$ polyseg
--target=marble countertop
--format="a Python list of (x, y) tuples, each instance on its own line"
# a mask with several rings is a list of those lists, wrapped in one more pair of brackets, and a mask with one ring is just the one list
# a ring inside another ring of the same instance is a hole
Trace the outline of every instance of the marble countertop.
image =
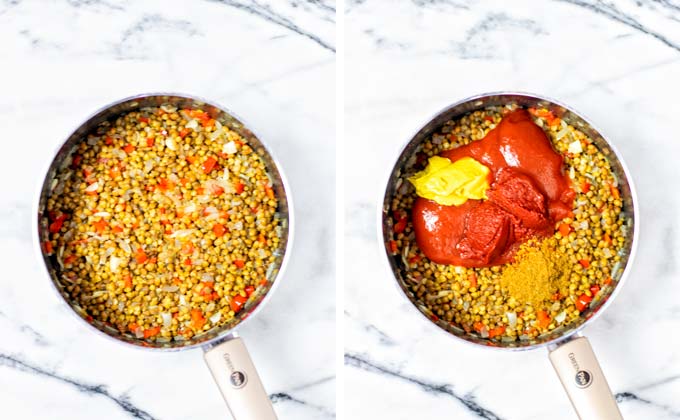
[(335, 7), (332, 1), (199, 0), (191, 2), (174, 1), (56, 0), (52, 1), (0, 0), (0, 146), (0, 192), (0, 258), (4, 271), (0, 281), (0, 419), (157, 419), (161, 420), (226, 419), (230, 417), (199, 350), (162, 354), (129, 348), (85, 330), (53, 292), (33, 252), (30, 230), (32, 200), (39, 176), (56, 146), (93, 111), (116, 99), (141, 92), (168, 91), (192, 93), (225, 105), (253, 126), (278, 157), (291, 183), (299, 223), (292, 260), (282, 285), (257, 318), (240, 329), (281, 419), (330, 419), (335, 417), (335, 330), (334, 233), (335, 195), (327, 186), (335, 183), (334, 135), (335, 131)]
[(638, 256), (626, 285), (604, 315), (585, 328), (626, 419), (680, 419), (680, 249), (680, 199), (676, 185), (680, 148), (677, 133), (680, 63), (680, 5), (677, 1), (585, 0), (513, 1), (511, 8), (506, 1), (426, 0), (349, 0), (345, 16), (346, 44), (345, 75), (346, 191), (345, 274), (345, 413), (348, 419), (467, 419), (556, 420), (577, 418), (543, 350), (509, 353), (472, 347), (455, 341), (409, 309), (383, 265), (376, 236), (376, 212), (388, 171), (399, 149), (418, 128), (443, 107), (465, 97), (489, 91), (515, 90), (539, 93), (565, 102), (590, 118), (611, 139), (628, 163), (639, 191), (641, 232)]

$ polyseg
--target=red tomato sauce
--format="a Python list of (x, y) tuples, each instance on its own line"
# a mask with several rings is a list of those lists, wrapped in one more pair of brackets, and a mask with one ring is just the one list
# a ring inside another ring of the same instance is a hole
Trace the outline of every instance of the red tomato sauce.
[(441, 156), (449, 159), (453, 162), (464, 157), (471, 157), (490, 168), (489, 181), (490, 187), (487, 191), (488, 200), (469, 200), (461, 206), (445, 206), (421, 197), (416, 198), (412, 211), (412, 218), (418, 246), (429, 259), (437, 263), (473, 267), (484, 267), (503, 264), (511, 260), (519, 245), (533, 237), (545, 237), (553, 234), (556, 222), (570, 215), (575, 194), (570, 187), (569, 179), (563, 172), (563, 157), (553, 149), (549, 139), (540, 127), (535, 124), (526, 110), (520, 109), (511, 112), (505, 116), (497, 127), (490, 131), (484, 139), (458, 148), (442, 152)]

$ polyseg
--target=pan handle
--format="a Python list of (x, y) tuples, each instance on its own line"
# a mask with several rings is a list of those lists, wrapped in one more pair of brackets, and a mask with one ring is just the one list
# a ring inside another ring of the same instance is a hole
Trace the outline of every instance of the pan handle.
[(265, 390), (246, 347), (242, 339), (236, 336), (231, 336), (227, 340), (209, 348), (204, 348), (204, 358), (228, 406), (233, 418), (237, 420), (277, 420), (272, 404)]
[(582, 420), (616, 420), (623, 419), (617, 404), (589, 342), (586, 337), (579, 337), (566, 342), (550, 352), (549, 357), (553, 366), (577, 413), (578, 417)]

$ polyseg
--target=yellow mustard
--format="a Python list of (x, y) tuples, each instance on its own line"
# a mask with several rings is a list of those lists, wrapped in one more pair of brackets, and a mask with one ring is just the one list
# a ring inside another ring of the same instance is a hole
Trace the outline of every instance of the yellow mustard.
[(486, 191), (489, 187), (488, 176), (490, 169), (473, 158), (467, 157), (462, 158), (452, 163), (449, 159), (437, 156), (429, 158), (427, 167), (422, 171), (417, 173), (408, 179), (416, 189), (417, 195), (434, 201), (442, 205), (461, 205), (469, 199), (486, 199)]

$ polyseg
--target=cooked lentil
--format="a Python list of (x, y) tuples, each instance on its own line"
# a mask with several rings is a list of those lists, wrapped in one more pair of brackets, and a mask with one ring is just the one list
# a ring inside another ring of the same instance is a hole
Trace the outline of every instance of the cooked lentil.
[(481, 139), (500, 122), (505, 113), (518, 107), (512, 104), (505, 107), (490, 107), (470, 113), (458, 119), (448, 121), (435, 133), (420, 145), (407, 167), (403, 170), (391, 203), (391, 224), (394, 234), (387, 247), (394, 255), (400, 255), (406, 269), (404, 276), (421, 309), (437, 321), (442, 320), (462, 328), (469, 333), (494, 340), (511, 341), (530, 339), (576, 321), (602, 289), (610, 287), (618, 272), (627, 229), (617, 182), (606, 157), (584, 133), (556, 117), (546, 109), (530, 109), (535, 121), (547, 134), (556, 150), (564, 156), (567, 172), (577, 193), (572, 216), (557, 223), (554, 236), (549, 239), (565, 262), (565, 271), (569, 273), (567, 284), (549, 299), (539, 299), (539, 303), (521, 302), (500, 281), (509, 264), (483, 268), (468, 268), (433, 263), (418, 249), (409, 214), (416, 197), (415, 188), (406, 180), (421, 168), (427, 159), (443, 151)]
[(60, 267), (59, 277), (72, 299), (92, 317), (138, 338), (162, 342), (187, 339), (233, 320), (249, 298), (268, 282), (267, 276), (276, 259), (281, 229), (277, 212), (277, 201), (264, 162), (241, 136), (200, 109), (179, 110), (168, 105), (128, 113), (111, 122), (106, 122), (84, 139), (57, 173), (46, 206), (49, 217), (50, 240), (44, 245), (48, 254), (54, 253)]

